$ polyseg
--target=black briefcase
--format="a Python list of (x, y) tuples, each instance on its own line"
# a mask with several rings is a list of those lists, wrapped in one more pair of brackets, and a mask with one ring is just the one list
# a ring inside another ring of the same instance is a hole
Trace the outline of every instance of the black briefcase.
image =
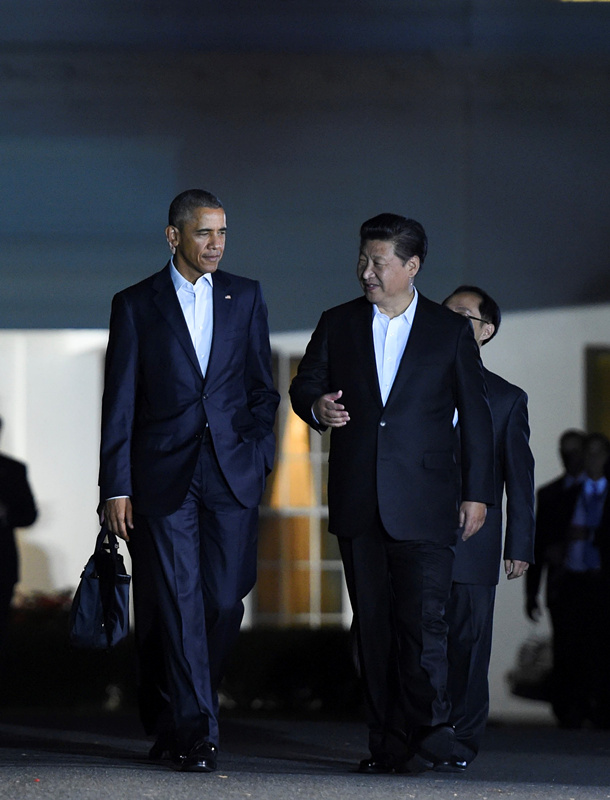
[(115, 535), (102, 526), (96, 542), (95, 551), (88, 561), (81, 575), (81, 579), (73, 600), (69, 621), (69, 637), (72, 645), (79, 648), (94, 649), (109, 649), (126, 637), (129, 631), (129, 592), (131, 577), (126, 572), (123, 558), (119, 552), (119, 545)]

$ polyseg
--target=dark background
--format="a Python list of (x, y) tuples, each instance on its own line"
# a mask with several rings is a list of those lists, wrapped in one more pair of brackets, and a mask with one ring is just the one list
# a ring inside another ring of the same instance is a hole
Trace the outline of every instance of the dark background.
[(610, 302), (608, 209), (610, 161), (610, 4), (545, 0), (307, 0), (216, 0), (53, 0), (4, 0), (0, 41), (0, 328), (106, 328), (112, 293), (162, 267), (168, 255), (163, 232), (169, 201), (184, 188), (204, 187), (220, 195), (228, 213), (229, 237), (223, 268), (262, 280), (273, 331), (313, 327), (322, 309), (359, 294), (354, 276), (359, 223), (382, 210), (403, 213), (422, 221), (430, 238), (430, 255), (417, 284), (426, 295), (441, 300), (458, 282), (481, 283), (506, 310)]

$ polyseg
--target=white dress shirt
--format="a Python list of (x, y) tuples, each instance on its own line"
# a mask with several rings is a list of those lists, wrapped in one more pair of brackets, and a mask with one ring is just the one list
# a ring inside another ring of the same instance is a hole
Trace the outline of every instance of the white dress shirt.
[(193, 284), (184, 278), (175, 267), (172, 258), (170, 269), (171, 276), (182, 311), (195, 349), (202, 373), (205, 377), (210, 355), (213, 332), (213, 282), (211, 273), (206, 273)]
[[(382, 400), (384, 407), (395, 379), (410, 333), (417, 304), (418, 294), (414, 286), (414, 296), (408, 308), (400, 315), (391, 319), (383, 313), (373, 303), (373, 319), (372, 324), (373, 340), (377, 372)], [(320, 424), (315, 414), (312, 405), (311, 414), (316, 424)]]
[(377, 372), (382, 401), (385, 405), (395, 379), (411, 330), (418, 299), (417, 291), (414, 287), (414, 297), (408, 308), (400, 315), (391, 319), (383, 313), (374, 305), (372, 328)]

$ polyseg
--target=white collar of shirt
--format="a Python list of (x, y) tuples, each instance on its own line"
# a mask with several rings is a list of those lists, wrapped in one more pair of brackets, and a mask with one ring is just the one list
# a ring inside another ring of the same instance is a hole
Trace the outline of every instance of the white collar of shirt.
[(570, 488), (576, 485), (579, 485), (583, 483), (586, 477), (584, 472), (577, 476), (573, 476), (569, 474), (566, 474), (563, 479), (563, 488), (566, 489)]
[(584, 493), (588, 496), (595, 494), (599, 495), (603, 494), (606, 490), (607, 486), (607, 478), (603, 476), (596, 481), (590, 478), (586, 478), (584, 485)]
[[(418, 300), (418, 294), (417, 289), (413, 287), (414, 294), (413, 299), (408, 307), (398, 318), (402, 319), (410, 325), (408, 326), (412, 326)], [(382, 312), (379, 309), (375, 304), (373, 304), (374, 314), (374, 318), (379, 316), (381, 321), (387, 329), (390, 321), (390, 318)]]
[[(173, 284), (177, 293), (182, 289), (191, 292), (197, 291), (198, 286), (201, 282), (201, 278), (194, 284), (190, 283), (175, 267), (172, 257), (170, 261), (170, 272)], [(201, 276), (208, 282), (210, 286), (213, 286), (213, 279), (211, 273), (205, 273)], [(198, 288), (201, 289), (205, 288), (203, 284)]]

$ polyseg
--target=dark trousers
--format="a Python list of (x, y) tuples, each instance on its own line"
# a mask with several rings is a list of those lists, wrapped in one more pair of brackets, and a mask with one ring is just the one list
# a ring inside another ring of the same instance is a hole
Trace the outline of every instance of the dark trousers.
[(220, 470), (211, 443), (207, 440), (203, 445), (189, 492), (180, 509), (167, 517), (138, 517), (129, 548), (132, 553), (136, 634), (140, 666), (140, 703), (144, 725), (151, 733), (167, 727), (174, 732), (181, 748), (187, 748), (201, 738), (218, 745), (218, 690), (227, 656), (237, 636), (243, 615), (243, 599), (253, 587), (256, 579), (257, 510), (244, 508), (233, 496)]
[(489, 711), (489, 697), (488, 674), (492, 642), (493, 620), (496, 586), (453, 583), (447, 608), (446, 619), (449, 627), (448, 638), (448, 650), (449, 672), (448, 685), (451, 708), (450, 723), (455, 726), (457, 740), (453, 750), (456, 758), (469, 762), (477, 755), (485, 729)]
[(379, 528), (355, 539), (339, 538), (339, 544), (352, 606), (360, 669), (366, 701), (369, 727), (369, 746), (373, 756), (403, 753), (406, 740), (417, 736), (421, 728), (446, 723), (449, 717), (449, 704), (446, 691), (447, 673), (445, 605), (450, 592), (453, 552), (450, 546), (426, 541), (397, 541), (386, 535), (379, 522)]
[(587, 718), (600, 727), (610, 727), (610, 710), (608, 684), (608, 618), (610, 611), (606, 590), (600, 572), (591, 571), (582, 573), (566, 572), (556, 582), (553, 603), (549, 605), (553, 627), (553, 669), (551, 687), (553, 711), (559, 723), (566, 727), (580, 727)]

